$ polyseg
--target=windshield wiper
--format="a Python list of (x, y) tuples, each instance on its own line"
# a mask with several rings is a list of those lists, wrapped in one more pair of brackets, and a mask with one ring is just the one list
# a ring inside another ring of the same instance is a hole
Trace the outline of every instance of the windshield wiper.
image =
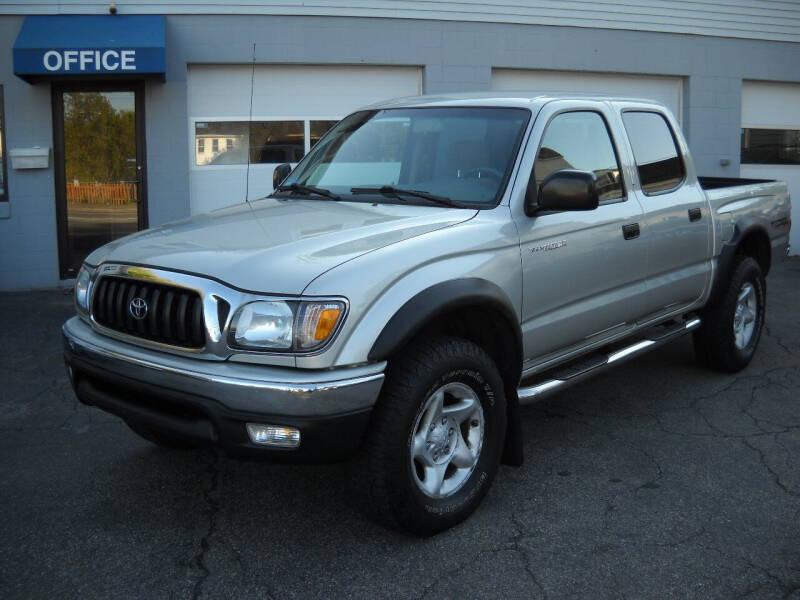
[(287, 185), (281, 185), (277, 187), (275, 191), (291, 191), (301, 193), (321, 195), (335, 200), (341, 200), (340, 196), (326, 189), (322, 188), (294, 183)]
[(447, 197), (439, 196), (423, 191), (398, 188), (389, 185), (385, 185), (380, 187), (356, 187), (351, 189), (351, 194), (379, 194), (391, 196), (400, 196), (404, 195), (421, 198), (445, 206), (460, 208), (465, 208), (464, 205)]

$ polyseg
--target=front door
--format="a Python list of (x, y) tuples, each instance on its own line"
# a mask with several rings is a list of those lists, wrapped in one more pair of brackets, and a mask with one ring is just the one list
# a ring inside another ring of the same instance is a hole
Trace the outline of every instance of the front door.
[(576, 169), (593, 172), (597, 177), (600, 205), (596, 210), (544, 213), (532, 217), (520, 215), (517, 223), (521, 243), (523, 278), (522, 322), (526, 368), (577, 348), (602, 342), (633, 327), (636, 319), (642, 314), (646, 293), (646, 230), (636, 230), (636, 234), (626, 234), (624, 227), (637, 228), (643, 217), (641, 205), (627, 190), (619, 164), (618, 154), (607, 124), (608, 108), (600, 103), (552, 102), (543, 109), (537, 119), (546, 122), (534, 163), (532, 175), (539, 186), (549, 174), (564, 169)]
[(60, 277), (73, 278), (86, 256), (101, 245), (146, 227), (143, 103), (141, 84), (71, 84), (53, 86), (54, 134)]

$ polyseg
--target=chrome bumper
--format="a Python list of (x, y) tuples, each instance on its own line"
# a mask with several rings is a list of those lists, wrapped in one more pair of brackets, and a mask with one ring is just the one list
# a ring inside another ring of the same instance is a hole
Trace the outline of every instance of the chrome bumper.
[(376, 401), (383, 382), (385, 362), (356, 367), (324, 370), (306, 370), (179, 357), (172, 354), (148, 351), (98, 334), (78, 317), (73, 317), (62, 326), (65, 356), (69, 364), (84, 364), (108, 373), (162, 388), (214, 400), (228, 410), (257, 414), (305, 417), (321, 417), (357, 411), (371, 408)]

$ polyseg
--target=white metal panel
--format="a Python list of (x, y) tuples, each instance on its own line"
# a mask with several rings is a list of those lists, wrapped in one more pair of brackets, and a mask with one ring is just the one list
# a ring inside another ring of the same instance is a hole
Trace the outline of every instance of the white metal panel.
[[(338, 120), (359, 107), (394, 97), (417, 95), (421, 94), (421, 68), (398, 66), (320, 66), (256, 65), (254, 70), (252, 65), (190, 65), (188, 73), (188, 101), (190, 152), (188, 159), (190, 167), (190, 212), (194, 214), (262, 197), (272, 191), (272, 174), (276, 164), (222, 165), (199, 166), (195, 164), (195, 123), (207, 121), (250, 121), (250, 97), (252, 77), (252, 121)], [(308, 122), (304, 130), (308, 135)]]
[(189, 115), (201, 117), (248, 117), (250, 104), (251, 74), (253, 78), (253, 114), (274, 117), (305, 115), (316, 117), (322, 115), (342, 117), (361, 106), (388, 99), (421, 94), (421, 68), (414, 66), (377, 66), (257, 65), (253, 71), (252, 65), (190, 65), (188, 75)]
[(767, 128), (800, 129), (800, 84), (744, 81), (742, 85), (742, 126), (749, 128)]
[(513, 90), (583, 92), (650, 99), (663, 103), (672, 111), (678, 121), (681, 122), (682, 78), (676, 77), (557, 71), (508, 69), (492, 69), (492, 90), (507, 91)]
[[(246, 14), (378, 17), (512, 23), (668, 32), (740, 38), (789, 41), (800, 41), (800, 2), (784, 0), (727, 0), (723, 2), (680, 0), (628, 0), (623, 3), (612, 0), (530, 0), (512, 3), (505, 0), (471, 0), (453, 1), (431, 0), (316, 0), (312, 3), (301, 0), (259, 0), (227, 2), (220, 0), (174, 0), (162, 3), (151, 0), (125, 0), (124, 7), (125, 14)], [(0, 0), (0, 13), (19, 14), (104, 14), (108, 12), (108, 0), (38, 0), (34, 3), (17, 0)]]
[[(742, 128), (783, 129), (800, 130), (800, 84), (778, 83), (751, 81), (744, 81), (742, 89)], [(741, 164), (741, 176), (747, 178), (783, 180), (788, 184), (792, 205), (792, 215), (800, 215), (800, 165)], [(796, 255), (800, 254), (800, 227), (794, 225), (790, 235), (791, 254)]]

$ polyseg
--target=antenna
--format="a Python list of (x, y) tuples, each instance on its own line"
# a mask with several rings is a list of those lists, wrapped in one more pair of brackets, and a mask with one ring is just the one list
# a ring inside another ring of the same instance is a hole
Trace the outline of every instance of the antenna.
[(252, 122), (253, 106), (254, 83), (254, 79), (256, 55), (256, 44), (253, 43), (252, 65), (251, 76), (251, 88), (248, 120), (247, 127), (247, 146), (246, 150), (247, 154), (246, 183), (245, 202), (249, 202), (249, 185), (250, 155), (250, 135)]

